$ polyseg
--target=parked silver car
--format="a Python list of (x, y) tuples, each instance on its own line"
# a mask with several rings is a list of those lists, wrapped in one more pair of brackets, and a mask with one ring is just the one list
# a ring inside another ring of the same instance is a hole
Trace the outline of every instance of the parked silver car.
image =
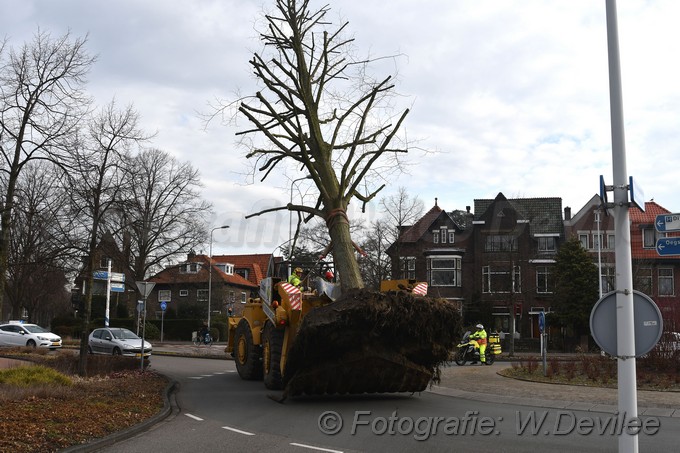
[[(118, 355), (141, 358), (142, 354), (142, 339), (133, 332), (125, 328), (109, 327), (104, 328), (97, 328), (89, 335), (88, 342), (88, 349), (90, 354), (99, 354)], [(150, 356), (152, 351), (152, 346), (149, 342), (144, 341), (143, 353), (145, 358)]]
[(62, 341), (61, 337), (35, 324), (24, 323), (19, 321), (10, 321), (10, 323), (0, 325), (0, 346), (13, 346), (42, 347), (51, 349), (62, 348)]

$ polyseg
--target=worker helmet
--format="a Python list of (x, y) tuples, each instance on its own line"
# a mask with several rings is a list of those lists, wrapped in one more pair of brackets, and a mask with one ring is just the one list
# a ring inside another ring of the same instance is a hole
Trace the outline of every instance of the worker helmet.
[(330, 271), (326, 271), (325, 276), (328, 280), (332, 280), (334, 277), (333, 273)]
[(476, 327), (479, 330), (483, 330), (484, 328), (482, 324), (477, 324)]
[(299, 275), (300, 273), (301, 275), (303, 271), (302, 268), (298, 267), (294, 269), (294, 272)]

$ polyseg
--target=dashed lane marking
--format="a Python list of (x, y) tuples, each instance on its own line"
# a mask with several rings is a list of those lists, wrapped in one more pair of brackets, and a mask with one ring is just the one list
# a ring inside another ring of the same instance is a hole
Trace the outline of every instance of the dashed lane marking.
[(343, 453), (343, 451), (339, 450), (335, 450), (318, 447), (313, 446), (304, 444), (296, 443), (290, 443), (290, 445), (309, 449), (333, 453)]
[(226, 430), (228, 430), (237, 433), (250, 436), (254, 436), (256, 434), (245, 431), (230, 427), (226, 426), (221, 427)]
[(194, 415), (187, 413), (185, 415), (197, 421), (203, 421), (203, 419)]

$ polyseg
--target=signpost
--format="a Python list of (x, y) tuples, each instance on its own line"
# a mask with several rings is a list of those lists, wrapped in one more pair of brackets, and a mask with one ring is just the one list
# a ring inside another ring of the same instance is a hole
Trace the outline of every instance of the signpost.
[(680, 212), (675, 214), (660, 214), (656, 216), (655, 223), (655, 229), (659, 232), (669, 232), (680, 231)]
[(545, 312), (541, 311), (538, 315), (538, 325), (540, 333), (541, 343), (540, 341), (544, 376), (547, 376), (547, 335), (545, 332)]
[(656, 246), (656, 250), (659, 256), (667, 256), (680, 255), (680, 237), (669, 237), (657, 239)]
[(144, 353), (145, 331), (146, 304), (146, 300), (152, 291), (156, 283), (153, 282), (137, 281), (136, 284), (140, 293), (143, 297), (143, 307), (141, 315), (140, 313), (140, 318), (143, 318), (142, 331), (142, 339), (141, 343), (142, 351), (140, 364), (142, 372), (144, 369)]
[(162, 344), (163, 342), (164, 320), (164, 314), (167, 308), (167, 302), (165, 301), (161, 301), (160, 304), (160, 308), (162, 312), (161, 324), (160, 341)]

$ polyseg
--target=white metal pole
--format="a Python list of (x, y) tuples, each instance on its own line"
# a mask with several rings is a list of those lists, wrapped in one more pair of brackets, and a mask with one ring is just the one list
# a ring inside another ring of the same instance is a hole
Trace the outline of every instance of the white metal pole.
[[(616, 0), (606, 0), (609, 69), (610, 103), (612, 147), (615, 238), (617, 356), (619, 413), (626, 423), (637, 416), (636, 360), (635, 356), (634, 317), (631, 252), (628, 201), (628, 187), (623, 116), (618, 37)], [(638, 437), (624, 429), (618, 440), (619, 452), (638, 453)]]
[(599, 293), (599, 297), (602, 298), (603, 292), (602, 283), (601, 260), (601, 244), (602, 238), (600, 226), (600, 211), (596, 209), (595, 214), (595, 220), (597, 224), (598, 250), (598, 273)]
[(109, 327), (110, 309), (110, 302), (111, 280), (111, 259), (108, 259), (107, 268), (107, 278), (106, 301), (104, 323), (105, 327)]
[(209, 254), (209, 259), (208, 266), (209, 270), (208, 305), (208, 314), (207, 321), (208, 329), (210, 329), (211, 321), (211, 296), (212, 290), (211, 292), (212, 282), (212, 253), (213, 233), (215, 230), (229, 228), (229, 225), (224, 225), (211, 229), (210, 235)]

